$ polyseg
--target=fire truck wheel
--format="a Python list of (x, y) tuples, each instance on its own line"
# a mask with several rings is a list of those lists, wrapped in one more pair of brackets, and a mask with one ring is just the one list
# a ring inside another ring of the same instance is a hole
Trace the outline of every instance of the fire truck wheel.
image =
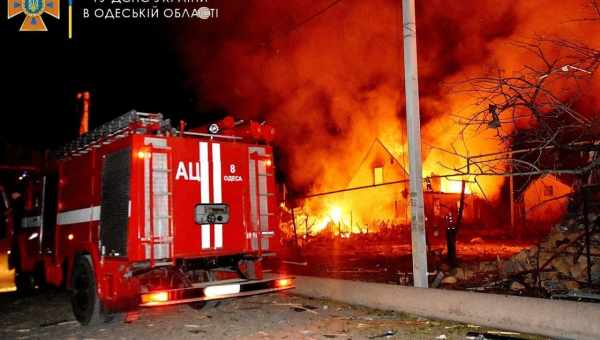
[[(189, 303), (188, 306), (193, 309), (196, 310), (201, 310), (205, 308), (211, 307), (215, 307), (221, 302), (212, 300), (213, 301), (200, 301)], [(208, 282), (215, 281), (214, 273), (208, 272), (207, 273), (205, 278), (204, 276), (203, 282)]]
[(17, 293), (21, 296), (28, 296), (32, 294), (35, 290), (35, 284), (33, 275), (29, 273), (17, 272), (15, 279), (15, 284), (17, 289)]
[(105, 319), (101, 309), (101, 303), (97, 295), (95, 277), (94, 271), (90, 255), (79, 256), (74, 265), (73, 274), (73, 289), (71, 301), (73, 312), (77, 320), (83, 325), (93, 325), (103, 323)]
[(16, 275), (15, 276), (15, 287), (16, 285), (18, 295), (23, 296), (27, 296), (31, 294), (34, 290), (34, 279), (32, 275), (21, 270), (20, 262), (19, 253), (18, 247), (13, 247), (14, 250), (11, 254), (14, 267)]
[(42, 290), (42, 291), (47, 289), (48, 287), (46, 282), (44, 268), (42, 263), (39, 263), (35, 268), (33, 275), (34, 284), (37, 289)]

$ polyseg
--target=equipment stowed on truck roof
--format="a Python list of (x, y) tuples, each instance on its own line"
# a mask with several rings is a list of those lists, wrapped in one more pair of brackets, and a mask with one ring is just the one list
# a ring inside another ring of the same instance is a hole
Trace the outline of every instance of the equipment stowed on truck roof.
[(183, 132), (183, 125), (177, 132), (162, 115), (132, 111), (78, 138), (60, 151), (56, 174), (43, 176), (43, 204), (38, 211), (41, 249), (46, 281), (57, 286), (65, 282), (73, 291), (72, 305), (75, 316), (83, 324), (101, 321), (112, 312), (125, 311), (137, 307), (193, 302), (200, 305), (203, 301), (279, 291), (293, 288), (292, 278), (286, 277), (263, 279), (262, 258), (273, 255), (280, 245), (278, 228), (277, 199), (272, 150), (267, 142), (272, 138), (273, 128), (252, 122), (249, 127), (239, 126), (230, 118), (210, 127), (211, 133)]

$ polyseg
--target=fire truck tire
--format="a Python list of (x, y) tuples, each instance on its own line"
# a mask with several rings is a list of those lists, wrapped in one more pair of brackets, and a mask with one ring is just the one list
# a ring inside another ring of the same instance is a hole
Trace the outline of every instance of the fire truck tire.
[(15, 279), (15, 285), (17, 289), (17, 294), (21, 296), (28, 296), (32, 295), (35, 291), (35, 278), (33, 274), (28, 272), (25, 272), (21, 270), (20, 260), (18, 248), (15, 246), (14, 257), (14, 266), (16, 274)]
[(34, 284), (37, 288), (37, 289), (42, 291), (47, 289), (48, 287), (47, 283), (46, 282), (45, 273), (43, 265), (43, 263), (38, 263), (35, 267), (35, 269), (33, 275)]
[(35, 284), (33, 275), (29, 273), (17, 272), (15, 279), (15, 284), (17, 289), (17, 293), (21, 296), (28, 296), (32, 294), (35, 290)]
[[(201, 301), (193, 302), (188, 304), (189, 307), (195, 310), (202, 310), (209, 307), (215, 307), (219, 305), (221, 301), (216, 301), (212, 300), (214, 301)], [(207, 281), (214, 281), (215, 279), (213, 275), (214, 274), (208, 274)]]
[(78, 257), (74, 263), (72, 287), (73, 289), (71, 301), (73, 313), (78, 321), (83, 325), (97, 325), (105, 322), (106, 318), (102, 311), (101, 302), (97, 294), (96, 284), (94, 270), (90, 254)]

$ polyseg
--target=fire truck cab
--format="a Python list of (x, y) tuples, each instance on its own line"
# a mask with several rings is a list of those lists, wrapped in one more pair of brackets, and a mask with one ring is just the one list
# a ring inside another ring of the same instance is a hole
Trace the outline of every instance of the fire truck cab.
[[(84, 135), (58, 152), (57, 173), (43, 176), (42, 189), (43, 203), (38, 217), (40, 249), (43, 258), (45, 280), (52, 285), (64, 285), (72, 290), (72, 307), (77, 320), (83, 324), (102, 322), (112, 313), (136, 308), (181, 303), (201, 304), (207, 301), (293, 289), (293, 279), (289, 277), (264, 278), (261, 262), (264, 257), (273, 256), (280, 245), (272, 148), (258, 138), (248, 141), (253, 133), (231, 125), (229, 134), (193, 133), (174, 129), (162, 115), (132, 111)], [(219, 126), (211, 126), (210, 132), (219, 132)]]
[(30, 293), (37, 287), (43, 284), (44, 271), (42, 258), (39, 251), (40, 241), (39, 237), (40, 233), (39, 223), (41, 192), (35, 193), (33, 189), (40, 186), (39, 177), (35, 174), (22, 175), (19, 179), (24, 186), (25, 191), (6, 191), (4, 187), (0, 186), (0, 292), (8, 292), (17, 290), (21, 293)]

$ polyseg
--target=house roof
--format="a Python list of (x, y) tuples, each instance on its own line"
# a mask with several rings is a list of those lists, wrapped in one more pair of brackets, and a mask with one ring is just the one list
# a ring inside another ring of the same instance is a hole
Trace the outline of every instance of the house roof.
[(386, 153), (402, 171), (405, 175), (409, 175), (405, 168), (399, 160), (395, 156), (383, 143), (379, 138), (375, 138), (369, 147), (362, 160), (361, 161), (352, 173), (353, 174), (347, 185), (347, 186), (351, 184), (364, 164), (371, 156), (377, 149), (378, 147)]
[(554, 180), (564, 185), (571, 187), (573, 184), (573, 179), (569, 177), (563, 176), (559, 176), (549, 173), (547, 174), (541, 175), (536, 177), (529, 180), (528, 181), (526, 185), (520, 190), (518, 195), (522, 198), (525, 193), (536, 183), (545, 179), (549, 179)]

